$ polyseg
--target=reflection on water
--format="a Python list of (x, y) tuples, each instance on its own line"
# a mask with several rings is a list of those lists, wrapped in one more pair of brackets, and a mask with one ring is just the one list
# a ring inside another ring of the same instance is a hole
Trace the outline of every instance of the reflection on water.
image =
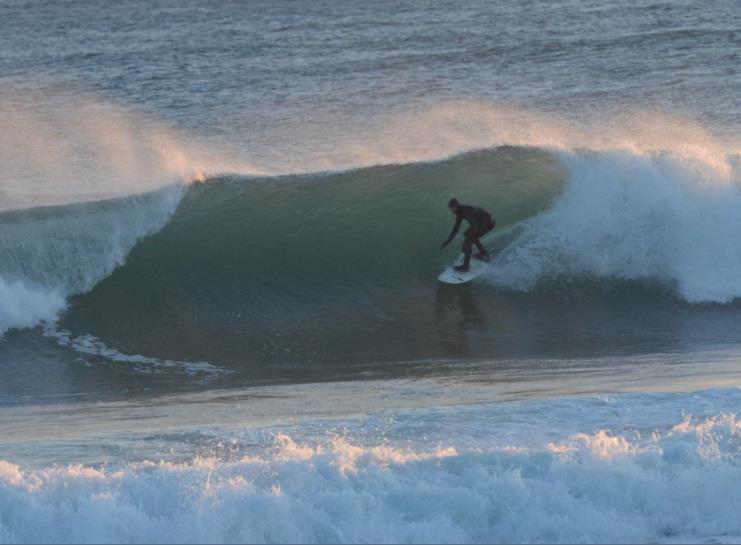
[(476, 298), (476, 287), (469, 284), (455, 285), (444, 284), (440, 283), (435, 293), (436, 324), (441, 326), (441, 322), (450, 319), (460, 331), (470, 328), (480, 328), (485, 324), (486, 318), (479, 305)]
[[(38, 330), (8, 333), (0, 348), (0, 404), (24, 403), (23, 399), (81, 395), (122, 396), (197, 389), (242, 387), (270, 383), (293, 383), (343, 380), (441, 377), (460, 378), (465, 375), (475, 382), (522, 380), (532, 381), (534, 375), (548, 374), (548, 383), (575, 373), (608, 374), (607, 383), (643, 369), (649, 361), (657, 376), (676, 374), (681, 367), (674, 364), (705, 359), (704, 353), (721, 351), (730, 376), (736, 376), (731, 355), (741, 353), (741, 316), (736, 305), (692, 305), (637, 289), (610, 291), (594, 287), (588, 290), (545, 288), (528, 294), (499, 289), (480, 282), (450, 287), (431, 280), (394, 293), (373, 306), (356, 299), (353, 306), (329, 308), (311, 315), (286, 311), (289, 320), (254, 322), (242, 330), (200, 330), (201, 336), (187, 347), (160, 341), (161, 354), (115, 338), (105, 339), (106, 346), (124, 353), (193, 361), (206, 361), (232, 372), (205, 382), (175, 369), (158, 368), (143, 372), (142, 367), (114, 361), (61, 346)], [(701, 372), (718, 373), (718, 362), (707, 361)]]
[(441, 284), (436, 288), (434, 301), (435, 309), (435, 326), (437, 333), (437, 340), (444, 357), (465, 358), (472, 356), (472, 350), (469, 338), (468, 332), (483, 329), (486, 325), (486, 317), (476, 299), (476, 287), (468, 284), (458, 285)]

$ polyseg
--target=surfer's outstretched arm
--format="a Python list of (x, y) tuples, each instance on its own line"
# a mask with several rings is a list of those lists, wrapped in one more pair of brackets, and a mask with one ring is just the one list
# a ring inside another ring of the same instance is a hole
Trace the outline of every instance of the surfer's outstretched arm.
[(458, 232), (463, 218), (459, 215), (457, 215), (455, 224), (448, 238), (442, 243), (441, 248), (442, 249), (444, 248), (451, 242)]

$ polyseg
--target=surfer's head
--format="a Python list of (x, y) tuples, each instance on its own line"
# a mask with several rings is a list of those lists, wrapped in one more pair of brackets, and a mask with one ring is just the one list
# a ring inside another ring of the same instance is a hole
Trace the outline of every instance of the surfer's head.
[(458, 200), (454, 198), (452, 198), (448, 203), (448, 207), (453, 213), (457, 213), (458, 207), (459, 209), (460, 204)]

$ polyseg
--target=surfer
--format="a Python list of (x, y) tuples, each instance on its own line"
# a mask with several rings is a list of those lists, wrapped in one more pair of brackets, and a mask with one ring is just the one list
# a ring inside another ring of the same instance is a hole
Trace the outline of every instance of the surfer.
[(469, 227), (464, 233), (465, 239), (462, 248), (465, 256), (463, 264), (454, 267), (456, 271), (463, 272), (468, 271), (472, 252), (472, 246), (475, 244), (479, 251), (474, 258), (482, 260), (488, 260), (490, 256), (486, 249), (480, 242), (480, 238), (495, 228), (495, 221), (491, 215), (485, 210), (481, 208), (469, 205), (464, 205), (454, 198), (448, 202), (448, 207), (456, 217), (454, 226), (448, 238), (441, 244), (441, 249), (445, 248), (452, 240), (458, 232), (462, 221), (465, 220), (469, 223)]

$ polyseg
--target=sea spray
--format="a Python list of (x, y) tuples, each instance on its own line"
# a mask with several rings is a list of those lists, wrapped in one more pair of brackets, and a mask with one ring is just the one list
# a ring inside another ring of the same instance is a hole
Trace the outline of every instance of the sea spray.
[(64, 204), (119, 197), (147, 192), (175, 183), (186, 184), (205, 175), (227, 171), (255, 174), (256, 170), (246, 163), (228, 156), (226, 151), (209, 149), (194, 137), (176, 130), (163, 121), (132, 106), (111, 99), (78, 86), (43, 81), (23, 86), (16, 82), (0, 80), (0, 101), (6, 106), (0, 112), (0, 211)]
[(271, 127), (267, 129), (267, 137), (286, 144), (265, 150), (258, 149), (250, 159), (261, 165), (263, 174), (289, 175), (331, 171), (335, 172), (381, 165), (398, 165), (441, 160), (472, 151), (507, 146), (555, 151), (588, 150), (602, 152), (625, 150), (638, 154), (652, 152), (672, 152), (701, 159), (714, 168), (728, 169), (728, 160), (741, 156), (741, 142), (715, 133), (700, 123), (674, 112), (640, 108), (618, 109), (607, 105), (578, 119), (547, 112), (532, 106), (479, 99), (455, 98), (416, 105), (407, 104), (389, 109), (375, 109), (347, 114), (346, 118), (338, 118), (336, 113), (328, 112), (308, 126)]

